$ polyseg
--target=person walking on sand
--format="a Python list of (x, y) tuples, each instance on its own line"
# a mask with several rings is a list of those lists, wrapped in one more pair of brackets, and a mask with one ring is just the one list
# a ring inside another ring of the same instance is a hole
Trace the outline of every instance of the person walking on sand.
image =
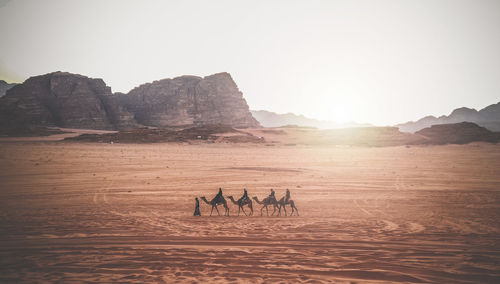
[(199, 201), (197, 197), (195, 199), (195, 207), (194, 216), (201, 216), (200, 210), (199, 207)]

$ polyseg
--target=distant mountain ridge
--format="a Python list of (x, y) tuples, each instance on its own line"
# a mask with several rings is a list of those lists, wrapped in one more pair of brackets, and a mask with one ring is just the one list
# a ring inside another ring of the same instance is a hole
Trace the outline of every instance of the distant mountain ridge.
[(496, 132), (500, 131), (500, 101), (499, 103), (488, 106), (478, 111), (474, 109), (464, 107), (453, 110), (450, 115), (446, 116), (444, 115), (439, 117), (427, 116), (415, 122), (411, 121), (406, 123), (395, 125), (401, 130), (399, 131), (414, 133), (420, 130), (434, 125), (445, 124), (451, 124), (465, 122), (472, 122), (489, 130)]
[(263, 110), (251, 110), (252, 115), (257, 119), (262, 126), (267, 127), (279, 127), (289, 125), (293, 125), (311, 127), (315, 127), (321, 129), (335, 129), (340, 128), (361, 127), (365, 127), (372, 126), (369, 124), (362, 124), (353, 122), (347, 123), (339, 123), (332, 121), (320, 120), (309, 118), (305, 116), (301, 115), (297, 115), (293, 113), (279, 114), (274, 112)]

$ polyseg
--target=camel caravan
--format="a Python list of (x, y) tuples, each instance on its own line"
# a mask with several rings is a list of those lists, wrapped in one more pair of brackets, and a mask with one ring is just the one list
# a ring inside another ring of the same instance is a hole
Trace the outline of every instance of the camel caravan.
[[(261, 201), (257, 197), (253, 197), (253, 199), (257, 204), (262, 205), (260, 209), (261, 217), (263, 214), (263, 210), (266, 209), (266, 215), (269, 216), (269, 211), (268, 207), (272, 205), (273, 211), (271, 215), (272, 217), (278, 210), (277, 216), (281, 216), (281, 210), (283, 209), (285, 217), (287, 216), (286, 205), (290, 206), (292, 210), (289, 216), (293, 216), (294, 211), (298, 217), (299, 213), (294, 201), (290, 197), (290, 193), (289, 189), (286, 189), (286, 194), (281, 199), (277, 200), (275, 196), (275, 192), (272, 188), (269, 195)], [(244, 189), (243, 196), (236, 201), (232, 196), (226, 196), (233, 204), (238, 206), (238, 217), (242, 211), (247, 216), (253, 216), (253, 200), (249, 197), (246, 189)], [(210, 217), (215, 209), (218, 215), (221, 215), (218, 209), (218, 205), (222, 205), (224, 209), (224, 216), (229, 216), (229, 209), (227, 201), (222, 192), (222, 188), (219, 188), (219, 191), (215, 197), (209, 201), (205, 196), (200, 197), (200, 199), (211, 206)], [(201, 216), (198, 196), (195, 199), (195, 209), (194, 216)], [(248, 215), (243, 206), (247, 206), (250, 211)]]

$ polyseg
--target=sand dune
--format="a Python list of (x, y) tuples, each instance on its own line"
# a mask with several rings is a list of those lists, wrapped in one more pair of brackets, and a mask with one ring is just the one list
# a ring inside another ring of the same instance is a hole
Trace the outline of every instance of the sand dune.
[[(233, 145), (218, 144), (192, 145), (162, 144), (123, 145), (47, 142), (2, 143), (0, 150), (0, 282), (68, 282), (72, 281), (198, 283), (296, 282), (315, 283), (383, 282), (488, 283), (500, 282), (500, 174), (500, 146), (489, 144), (388, 148)], [(254, 203), (255, 213), (253, 217), (235, 216), (237, 208), (230, 202), (230, 217), (207, 216), (210, 210), (208, 205), (201, 203), (202, 217), (192, 217), (195, 196), (213, 197), (221, 185), (226, 195), (240, 196), (245, 186), (251, 196), (265, 197), (272, 186), (280, 198), (289, 187), (302, 216), (284, 217), (260, 217), (260, 206)]]

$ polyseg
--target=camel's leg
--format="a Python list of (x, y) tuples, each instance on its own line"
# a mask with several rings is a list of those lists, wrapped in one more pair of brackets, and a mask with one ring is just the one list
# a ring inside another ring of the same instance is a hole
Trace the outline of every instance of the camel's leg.
[(218, 210), (217, 205), (214, 206), (218, 214), (218, 216), (220, 216), (220, 212)]
[(265, 206), (266, 210), (266, 215), (269, 216), (268, 213), (268, 209), (267, 205)]
[(229, 216), (229, 208), (225, 203), (224, 205), (225, 211), (225, 215), (228, 216)]
[(253, 216), (253, 206), (251, 202), (249, 205), (250, 211), (251, 209), (250, 216)]
[(213, 212), (214, 206), (212, 206), (210, 215), (211, 217)]
[(298, 210), (296, 206), (295, 205), (293, 200), (291, 200), (290, 203), (291, 209), (292, 207), (292, 212), (290, 216), (292, 215), (295, 210), (296, 213), (298, 217), (299, 215)]
[(285, 218), (287, 216), (286, 205), (286, 204), (283, 205), (284, 214)]
[(244, 216), (248, 216), (245, 211), (243, 207), (242, 206), (238, 208), (242, 209), (240, 210), (246, 215)]

